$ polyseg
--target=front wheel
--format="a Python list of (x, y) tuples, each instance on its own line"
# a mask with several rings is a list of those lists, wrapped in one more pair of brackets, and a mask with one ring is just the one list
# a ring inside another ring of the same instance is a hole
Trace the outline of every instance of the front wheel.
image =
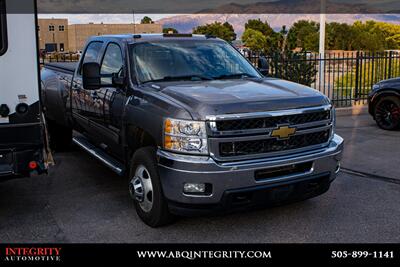
[(134, 201), (135, 208), (138, 215), (146, 224), (152, 227), (159, 227), (170, 223), (173, 221), (173, 217), (170, 213), (168, 207), (167, 202), (163, 194), (161, 183), (157, 168), (156, 153), (156, 149), (152, 147), (146, 147), (138, 150), (134, 155), (131, 162), (129, 177), (129, 191), (131, 196)]
[(378, 126), (385, 130), (397, 130), (400, 126), (400, 99), (396, 97), (392, 96), (387, 96), (380, 99), (376, 105), (375, 110), (375, 118)]

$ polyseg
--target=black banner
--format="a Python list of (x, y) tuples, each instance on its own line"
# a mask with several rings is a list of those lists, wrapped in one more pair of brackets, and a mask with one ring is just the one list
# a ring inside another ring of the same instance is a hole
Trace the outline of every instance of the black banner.
[(362, 266), (400, 266), (400, 244), (288, 244), (176, 244), (70, 244), (14, 244), (10, 245), (2, 244), (0, 248), (0, 266), (37, 265), (68, 266), (81, 264), (91, 266), (97, 264), (101, 266), (126, 266), (165, 265), (169, 264), (180, 265), (221, 265), (241, 264), (247, 266), (287, 266), (295, 264), (299, 266), (306, 266), (311, 263), (320, 266), (339, 266), (343, 265)]

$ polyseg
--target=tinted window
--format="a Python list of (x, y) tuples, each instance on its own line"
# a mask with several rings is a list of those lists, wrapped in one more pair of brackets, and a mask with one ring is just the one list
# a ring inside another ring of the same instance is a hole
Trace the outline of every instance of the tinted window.
[(0, 56), (4, 54), (7, 49), (7, 40), (6, 21), (5, 2), (5, 0), (0, 0)]
[[(84, 63), (97, 62), (98, 56), (103, 44), (102, 42), (93, 42), (88, 45), (88, 46), (83, 59), (82, 64), (83, 65)], [(79, 72), (81, 75), (82, 70), (81, 68)]]
[(159, 41), (140, 43), (133, 46), (132, 53), (139, 80), (145, 82), (169, 78), (180, 77), (192, 77), (190, 76), (204, 77), (208, 79), (216, 79), (220, 77), (236, 75), (243, 74), (253, 77), (260, 77), (258, 73), (252, 65), (237, 51), (232, 46), (225, 42), (220, 41), (200, 40), (172, 41)]
[[(110, 76), (115, 73), (122, 74), (123, 67), (123, 63), (122, 52), (120, 48), (117, 44), (111, 43), (110, 43), (107, 48), (105, 53), (101, 67), (101, 74), (103, 75)], [(103, 83), (111, 83), (111, 77), (105, 77), (107, 78), (102, 78)]]

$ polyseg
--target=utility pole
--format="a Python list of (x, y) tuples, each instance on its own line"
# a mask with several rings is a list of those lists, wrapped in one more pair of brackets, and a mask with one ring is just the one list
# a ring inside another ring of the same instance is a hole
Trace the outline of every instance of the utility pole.
[[(326, 0), (321, 0), (320, 24), (320, 30), (319, 51), (319, 56), (320, 60), (319, 69), (319, 84), (323, 86), (322, 88), (323, 88), (322, 92), (326, 93), (325, 92), (325, 72), (324, 74), (325, 66), (325, 46), (326, 26)], [(320, 90), (321, 91), (321, 87)]]

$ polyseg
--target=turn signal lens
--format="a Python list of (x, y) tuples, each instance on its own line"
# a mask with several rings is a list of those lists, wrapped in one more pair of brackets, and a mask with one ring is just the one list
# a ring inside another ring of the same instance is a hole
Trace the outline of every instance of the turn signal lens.
[(206, 126), (205, 122), (199, 121), (178, 120), (169, 118), (164, 120), (164, 149), (179, 152), (195, 154), (208, 154), (208, 146), (207, 141)]

